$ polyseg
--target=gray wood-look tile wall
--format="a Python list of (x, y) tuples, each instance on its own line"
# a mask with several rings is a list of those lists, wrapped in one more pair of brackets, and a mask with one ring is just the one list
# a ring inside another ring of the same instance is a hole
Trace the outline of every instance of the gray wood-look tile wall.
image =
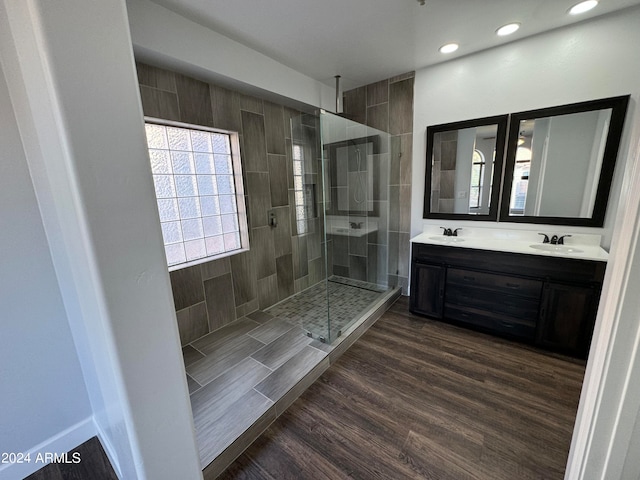
[[(410, 230), (411, 185), (414, 79), (414, 71), (405, 74), (345, 92), (343, 104), (345, 116), (355, 121), (391, 133), (391, 162), (389, 176), (389, 202), (388, 223), (389, 227), (388, 258), (389, 284), (393, 286), (401, 286), (405, 295), (408, 293)], [(373, 270), (371, 263), (385, 257), (377, 252), (385, 246), (380, 246), (376, 240), (371, 240), (368, 245), (369, 251), (369, 270)], [(358, 267), (354, 262), (355, 257), (348, 259), (349, 266)], [(334, 264), (340, 249), (333, 248)], [(336, 269), (334, 265), (334, 273), (339, 273)]]
[[(148, 116), (239, 132), (250, 233), (250, 251), (172, 272), (170, 276), (176, 309), (181, 342), (185, 345), (258, 309), (264, 309), (320, 280), (323, 273), (320, 243), (321, 228), (315, 228), (313, 234), (296, 236), (294, 210), (291, 206), (293, 184), (290, 119), (299, 116), (301, 112), (267, 101), (170, 71), (139, 63), (137, 68), (143, 111)], [(268, 227), (268, 211), (273, 208), (279, 225), (275, 228)], [(306, 121), (305, 134), (314, 136), (318, 133), (313, 121)]]

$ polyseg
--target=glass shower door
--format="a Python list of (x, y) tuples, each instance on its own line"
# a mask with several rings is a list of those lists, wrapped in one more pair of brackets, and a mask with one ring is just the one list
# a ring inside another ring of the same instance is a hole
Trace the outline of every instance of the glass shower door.
[(340, 116), (321, 111), (320, 122), (326, 239), (327, 251), (327, 293), (329, 322), (329, 339), (335, 340), (363, 315), (381, 294), (389, 289), (388, 263), (389, 251), (389, 205), (390, 137), (388, 133), (357, 123)]
[(318, 115), (304, 114), (291, 119), (291, 140), (287, 147), (289, 177), (289, 204), (292, 245), (291, 261), (294, 278), (294, 295), (270, 309), (270, 313), (294, 320), (312, 337), (330, 343), (339, 338), (390, 290), (388, 266), (389, 252), (389, 205), (390, 135), (336, 115), (321, 111)]
[(316, 115), (304, 114), (291, 119), (291, 145), (287, 147), (289, 175), (289, 197), (290, 219), (292, 234), (292, 254), (295, 295), (289, 300), (297, 312), (296, 318), (301, 327), (311, 336), (325, 342), (330, 342), (330, 333), (328, 320), (326, 239), (324, 230), (323, 183), (321, 146), (320, 139), (320, 118)]

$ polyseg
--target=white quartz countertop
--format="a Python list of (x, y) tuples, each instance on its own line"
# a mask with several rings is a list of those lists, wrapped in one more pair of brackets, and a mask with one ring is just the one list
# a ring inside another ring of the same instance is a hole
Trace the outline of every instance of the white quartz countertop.
[(583, 235), (575, 234), (565, 239), (564, 245), (556, 247), (542, 242), (543, 237), (534, 232), (522, 231), (504, 231), (496, 230), (487, 232), (481, 231), (466, 231), (460, 232), (458, 237), (447, 237), (436, 231), (426, 231), (410, 240), (415, 243), (441, 245), (457, 248), (462, 248), (497, 251), (524, 254), (569, 258), (600, 261), (606, 262), (609, 254), (599, 245), (600, 235)]

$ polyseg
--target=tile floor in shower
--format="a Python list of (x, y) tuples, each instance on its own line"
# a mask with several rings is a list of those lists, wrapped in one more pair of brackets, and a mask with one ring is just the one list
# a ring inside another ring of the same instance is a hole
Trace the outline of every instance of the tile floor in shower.
[[(304, 330), (311, 333), (314, 338), (328, 339), (328, 324), (331, 329), (331, 340), (335, 340), (345, 328), (374, 302), (386, 289), (367, 282), (336, 276), (331, 276), (328, 282), (321, 282), (296, 295), (285, 300), (266, 310), (271, 315), (287, 319), (292, 322), (296, 323)], [(327, 323), (327, 313), (330, 317)]]
[(335, 347), (308, 336), (309, 328), (324, 331), (321, 327), (326, 320), (327, 291), (332, 303), (331, 311), (336, 330), (343, 328), (355, 317), (361, 317), (375, 302), (388, 295), (373, 285), (339, 278), (331, 278), (336, 281), (322, 282), (270, 308), (267, 312), (257, 311), (199, 339), (184, 347), (183, 352), (201, 461), (203, 468), (215, 460), (227, 456), (234, 457), (241, 452), (228, 452), (233, 442), (256, 423), (271, 423), (307, 386), (301, 379), (311, 383), (316, 377), (310, 374), (316, 368), (320, 373), (329, 366), (329, 355)]

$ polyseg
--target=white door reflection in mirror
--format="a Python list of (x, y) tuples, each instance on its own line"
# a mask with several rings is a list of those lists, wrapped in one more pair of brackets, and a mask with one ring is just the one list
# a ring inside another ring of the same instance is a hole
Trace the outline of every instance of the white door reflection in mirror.
[(590, 218), (593, 213), (605, 146), (608, 133), (612, 110), (608, 109), (597, 110), (519, 121), (518, 140), (508, 215), (519, 216), (566, 217)]

